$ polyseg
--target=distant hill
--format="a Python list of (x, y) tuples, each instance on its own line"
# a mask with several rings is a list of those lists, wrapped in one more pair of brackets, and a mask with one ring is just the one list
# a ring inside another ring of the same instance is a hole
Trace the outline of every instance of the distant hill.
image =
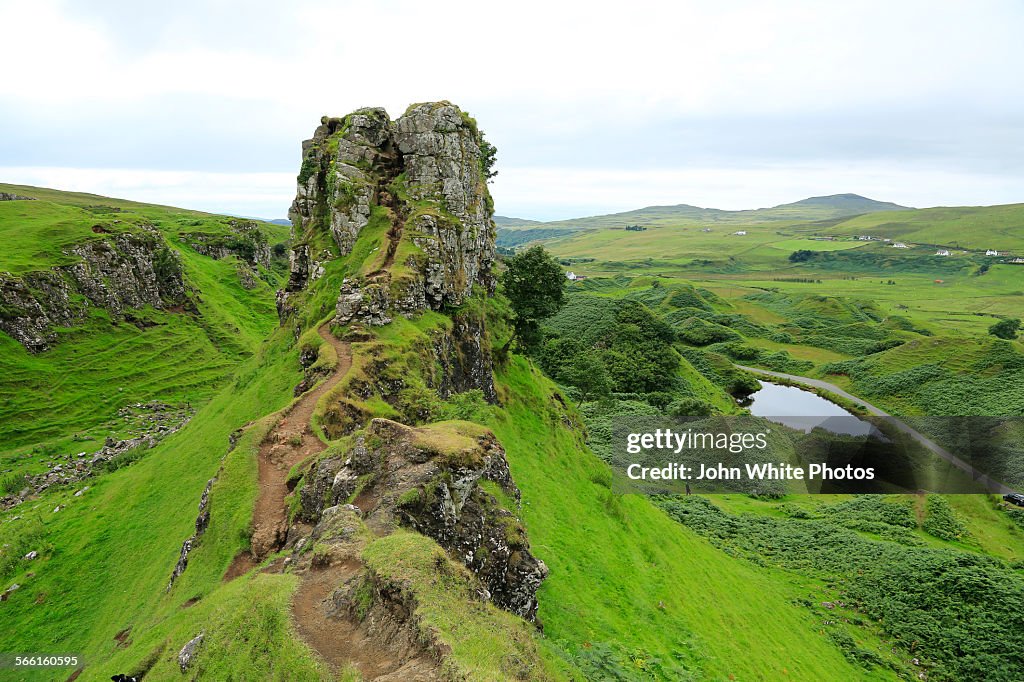
[(495, 219), (499, 227), (517, 229), (589, 229), (607, 227), (623, 227), (629, 224), (652, 225), (664, 225), (672, 223), (746, 223), (777, 220), (808, 221), (845, 217), (881, 211), (904, 210), (914, 210), (894, 203), (879, 201), (854, 194), (837, 194), (827, 196), (813, 197), (769, 208), (735, 211), (700, 207), (687, 204), (651, 206), (624, 212), (549, 222), (521, 221), (517, 219)]
[(624, 212), (549, 222), (526, 221), (521, 219), (494, 218), (499, 229), (498, 244), (502, 246), (513, 246), (533, 241), (554, 238), (575, 230), (623, 228), (627, 225), (638, 225), (647, 227), (704, 224), (747, 224), (778, 221), (801, 222), (831, 220), (884, 211), (907, 211), (916, 210), (890, 202), (879, 201), (855, 194), (847, 193), (809, 198), (768, 208), (734, 211), (702, 207), (686, 204), (651, 206)]
[(847, 193), (832, 195), (813, 197), (767, 209), (759, 209), (753, 213), (761, 211), (776, 211), (781, 209), (794, 210), (808, 209), (815, 210), (829, 210), (835, 213), (835, 217), (894, 210), (912, 210), (911, 208), (894, 203), (874, 200), (860, 195)]
[(495, 223), (499, 228), (512, 227), (522, 227), (533, 226), (541, 224), (541, 221), (495, 215), (494, 218)]

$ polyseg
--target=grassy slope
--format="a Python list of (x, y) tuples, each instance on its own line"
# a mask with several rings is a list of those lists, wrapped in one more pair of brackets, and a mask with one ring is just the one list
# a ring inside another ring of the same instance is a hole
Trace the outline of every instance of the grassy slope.
[[(225, 218), (197, 212), (81, 194), (2, 184), (0, 190), (36, 197), (40, 200), (0, 202), (0, 236), (9, 247), (0, 256), (0, 269), (17, 273), (33, 269), (44, 269), (71, 262), (62, 250), (75, 243), (102, 237), (91, 230), (97, 223), (112, 232), (137, 229), (138, 223), (156, 225), (181, 258), (187, 282), (198, 292), (199, 316), (150, 310), (135, 315), (153, 325), (143, 330), (130, 323), (112, 324), (106, 311), (93, 310), (85, 325), (58, 331), (59, 341), (48, 351), (34, 356), (4, 334), (0, 334), (0, 451), (5, 455), (21, 454), (27, 445), (83, 431), (77, 453), (109, 434), (106, 425), (123, 405), (152, 399), (195, 404), (207, 400), (242, 358), (251, 354), (276, 325), (274, 294), (281, 272), (268, 273), (269, 281), (258, 280), (256, 288), (248, 291), (240, 285), (234, 257), (218, 261), (198, 254), (180, 242), (180, 232), (224, 233), (228, 230)], [(263, 223), (262, 228), (272, 244), (287, 239), (287, 228)], [(76, 447), (63, 442), (54, 443), (59, 447)]]
[[(232, 430), (285, 406), (298, 376), (295, 346), (289, 334), (279, 329), (254, 356), (239, 364), (234, 380), (204, 406), (189, 425), (134, 465), (94, 480), (85, 496), (73, 498), (70, 490), (54, 491), (19, 511), (23, 518), (1, 528), (6, 542), (28, 528), (43, 526), (45, 530), (14, 548), (21, 553), (38, 548), (42, 558), (3, 577), (23, 585), (2, 610), (3, 650), (46, 647), (81, 651), (91, 663), (83, 680), (131, 670), (152, 654), (157, 662), (149, 679), (179, 678), (173, 658), (179, 646), (203, 627), (208, 636), (202, 671), (219, 679), (231, 674), (240, 679), (317, 679), (323, 671), (289, 630), (286, 604), (296, 581), (288, 575), (258, 575), (222, 586), (219, 579), (234, 554), (244, 546), (255, 493), (255, 451), (261, 428), (251, 429), (229, 457), (212, 493), (212, 523), (179, 583), (169, 595), (162, 592), (183, 539), (191, 533), (200, 491), (218, 468)], [(674, 522), (644, 499), (611, 495), (605, 465), (584, 450), (552, 396), (554, 387), (524, 360), (516, 358), (498, 377), (508, 407), (493, 414), (490, 424), (506, 446), (515, 479), (523, 491), (523, 513), (533, 548), (553, 571), (540, 593), (548, 656), (557, 644), (578, 657), (601, 645), (610, 645), (638, 667), (685, 668), (701, 679), (855, 679), (872, 674), (851, 665), (819, 631), (814, 617), (792, 601), (820, 591), (823, 586), (781, 571), (760, 569), (738, 562)], [(210, 319), (243, 320), (244, 305), (230, 311), (232, 291), (208, 299)], [(207, 287), (230, 281), (227, 271), (202, 268), (194, 274)], [(130, 646), (120, 649), (112, 637), (130, 625)], [(261, 312), (251, 316), (250, 341), (259, 337)], [(181, 605), (193, 596), (202, 598), (187, 610)], [(69, 506), (56, 514), (51, 511), (58, 502)], [(412, 331), (396, 327), (396, 339)]]
[(738, 562), (681, 527), (642, 497), (612, 495), (606, 464), (582, 450), (576, 434), (561, 423), (550, 382), (520, 358), (498, 377), (510, 398), (507, 410), (490, 424), (507, 449), (513, 474), (523, 493), (523, 513), (534, 551), (548, 564), (552, 573), (540, 591), (541, 615), (548, 636), (576, 654), (595, 644), (611, 645), (643, 660), (655, 659), (687, 669), (698, 679), (851, 679), (872, 675), (849, 664), (829, 641), (817, 632), (813, 618), (791, 602), (815, 587), (779, 571), (759, 570)]
[[(22, 564), (7, 578), (24, 586), (17, 596), (8, 601), (3, 612), (3, 650), (69, 650), (82, 652), (91, 665), (85, 680), (128, 670), (168, 638), (179, 646), (193, 636), (198, 622), (225, 645), (232, 639), (227, 633), (241, 621), (254, 639), (249, 646), (230, 646), (221, 656), (236, 663), (238, 674), (263, 670), (301, 659), (312, 670), (312, 660), (288, 635), (286, 602), (295, 580), (284, 576), (258, 576), (259, 585), (243, 589), (240, 583), (218, 590), (220, 578), (236, 552), (245, 544), (255, 494), (257, 431), (252, 432), (228, 458), (211, 498), (212, 522), (176, 589), (168, 595), (163, 592), (183, 540), (192, 533), (199, 497), (208, 479), (217, 474), (220, 461), (228, 449), (228, 434), (251, 420), (285, 406), (299, 377), (291, 340), (280, 330), (266, 350), (246, 362), (233, 381), (199, 412), (188, 427), (166, 440), (135, 464), (89, 482), (90, 489), (77, 499), (70, 490), (49, 491), (42, 499), (17, 509), (22, 518), (4, 530), (9, 533), (33, 524), (43, 525), (41, 537), (18, 548), (38, 547), (42, 558), (30, 565)], [(122, 650), (113, 639), (115, 634), (131, 626), (133, 646)], [(216, 593), (186, 611), (179, 608), (188, 598)], [(51, 512), (58, 503), (66, 505), (59, 513)]]
[(698, 207), (685, 204), (647, 207), (618, 213), (557, 221), (520, 223), (498, 221), (499, 227), (522, 231), (537, 229), (573, 229), (622, 228), (627, 225), (638, 224), (642, 226), (671, 226), (685, 224), (739, 224), (781, 221), (810, 221), (842, 218), (846, 216), (881, 211), (907, 210), (897, 205), (887, 202), (880, 202), (853, 195), (835, 195), (823, 197), (816, 197), (768, 208), (735, 211)]

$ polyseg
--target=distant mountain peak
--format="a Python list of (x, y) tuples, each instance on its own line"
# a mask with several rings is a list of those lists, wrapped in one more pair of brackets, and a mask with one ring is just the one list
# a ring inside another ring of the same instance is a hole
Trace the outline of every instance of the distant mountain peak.
[(789, 203), (779, 205), (772, 208), (778, 208), (802, 206), (825, 207), (841, 210), (858, 210), (862, 212), (869, 212), (887, 210), (905, 210), (909, 208), (892, 202), (879, 201), (854, 193), (842, 193), (830, 195), (816, 196)]

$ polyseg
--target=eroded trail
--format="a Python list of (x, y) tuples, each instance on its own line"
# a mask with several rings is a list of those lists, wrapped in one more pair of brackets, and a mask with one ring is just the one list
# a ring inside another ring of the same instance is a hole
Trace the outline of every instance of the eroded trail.
[[(297, 633), (324, 661), (335, 675), (354, 667), (365, 680), (424, 682), (439, 679), (436, 663), (393, 632), (382, 632), (359, 623), (336, 606), (335, 596), (362, 573), (363, 565), (355, 558), (325, 566), (298, 568), (301, 582), (293, 597), (291, 612)], [(327, 446), (312, 432), (311, 421), (318, 400), (345, 377), (352, 365), (351, 345), (335, 338), (325, 325), (318, 330), (320, 336), (337, 351), (338, 363), (331, 375), (316, 388), (304, 394), (270, 432), (261, 444), (258, 455), (259, 477), (259, 493), (254, 511), (251, 551), (238, 554), (224, 577), (226, 581), (241, 576), (257, 566), (269, 555), (285, 546), (288, 539), (288, 520), (286, 498), (290, 491), (287, 482), (292, 467), (324, 450)], [(281, 570), (283, 563), (276, 561), (264, 571)]]
[(289, 492), (287, 484), (288, 473), (294, 465), (323, 450), (326, 446), (313, 432), (310, 422), (318, 399), (339, 383), (351, 367), (352, 358), (350, 345), (335, 338), (325, 325), (318, 330), (321, 337), (336, 349), (338, 361), (333, 373), (317, 387), (303, 395), (272, 430), (261, 444), (258, 456), (259, 472), (259, 493), (253, 516), (253, 529), (251, 553), (239, 554), (225, 578), (229, 579), (242, 574), (259, 563), (270, 553), (282, 547), (286, 539), (288, 523), (285, 499)]

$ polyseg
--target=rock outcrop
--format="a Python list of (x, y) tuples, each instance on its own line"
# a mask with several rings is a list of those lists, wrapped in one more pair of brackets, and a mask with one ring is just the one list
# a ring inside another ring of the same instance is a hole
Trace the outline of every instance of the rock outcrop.
[(182, 234), (182, 238), (192, 249), (201, 254), (216, 259), (221, 259), (233, 256), (252, 266), (271, 267), (271, 249), (266, 237), (254, 221), (231, 219), (227, 221), (231, 232), (227, 235), (198, 232)]
[(476, 389), (481, 391), (485, 399), (492, 404), (498, 401), (493, 379), (493, 366), (490, 348), (487, 344), (483, 318), (470, 313), (461, 313), (452, 316), (452, 329), (436, 338), (434, 349), (435, 360), (441, 369), (439, 384), (437, 388), (439, 395), (446, 399), (454, 394)]
[(89, 304), (104, 309), (121, 319), (127, 310), (150, 306), (159, 309), (182, 304), (187, 300), (181, 266), (177, 257), (155, 232), (145, 231), (91, 240), (69, 247), (65, 254), (76, 258), (76, 263), (43, 271), (29, 272), (19, 276), (0, 272), (0, 328), (32, 352), (45, 351), (55, 338), (54, 328), (74, 325), (84, 319)]
[(35, 200), (35, 198), (31, 197), (14, 194), (15, 193), (0, 192), (0, 201), (8, 201), (31, 200)]
[(532, 555), (526, 533), (516, 515), (498, 500), (499, 496), (509, 504), (518, 504), (520, 492), (513, 482), (502, 446), (486, 428), (463, 422), (446, 422), (415, 428), (384, 419), (374, 419), (344, 457), (329, 457), (315, 464), (302, 488), (300, 517), (308, 520), (319, 519), (326, 509), (352, 500), (371, 527), (386, 528), (397, 523), (431, 537), (478, 576), (487, 591), (483, 596), (501, 607), (530, 620), (536, 619), (536, 592), (548, 572), (543, 563)]
[(288, 286), (279, 296), (279, 309), (284, 319), (292, 310), (287, 299), (314, 278), (326, 259), (312, 260), (309, 247), (321, 235), (330, 235), (330, 248), (342, 257), (350, 253), (363, 230), (374, 224), (387, 231), (387, 245), (382, 247), (377, 268), (348, 279), (339, 294), (338, 321), (342, 324), (354, 321), (370, 325), (387, 324), (393, 313), (409, 316), (427, 308), (436, 310), (462, 304), (477, 285), (491, 292), (495, 286), (492, 268), (495, 256), (493, 210), (486, 184), (484, 143), (474, 121), (449, 102), (412, 105), (399, 120), (392, 122), (382, 108), (361, 109), (343, 118), (323, 118), (312, 139), (305, 141), (296, 197), (291, 210), (295, 241)]

